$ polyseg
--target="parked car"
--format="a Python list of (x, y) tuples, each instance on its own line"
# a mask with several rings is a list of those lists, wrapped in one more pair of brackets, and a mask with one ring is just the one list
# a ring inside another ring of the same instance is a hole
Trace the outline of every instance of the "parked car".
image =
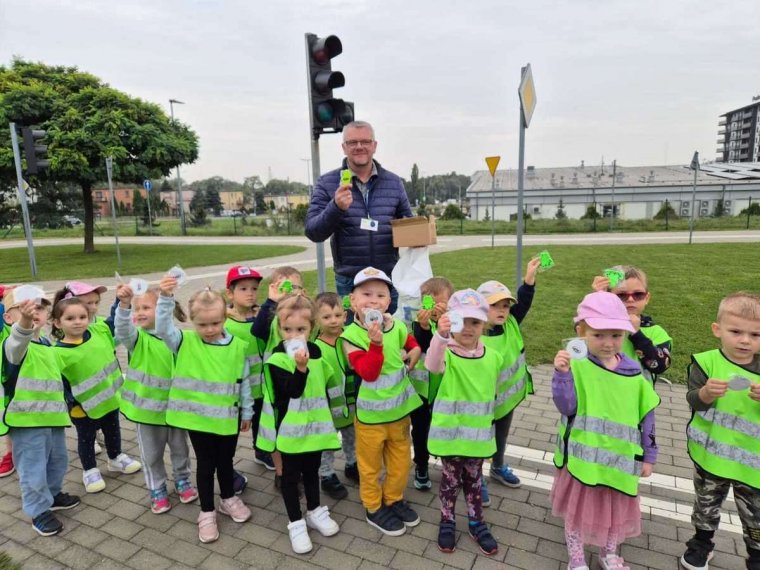
[(64, 215), (63, 218), (64, 223), (73, 227), (77, 226), (82, 224), (82, 221), (77, 217), (68, 215)]

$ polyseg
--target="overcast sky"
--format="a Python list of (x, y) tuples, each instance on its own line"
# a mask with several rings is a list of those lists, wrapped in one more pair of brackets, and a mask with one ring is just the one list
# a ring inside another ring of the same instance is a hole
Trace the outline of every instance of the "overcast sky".
[[(538, 103), (526, 140), (526, 164), (545, 167), (617, 161), (627, 166), (689, 163), (694, 149), (704, 158), (716, 158), (718, 115), (748, 103), (760, 92), (760, 2), (749, 0), (717, 2), (592, 0), (511, 2), (502, 1), (390, 0), (207, 1), (203, 0), (0, 0), (0, 63), (8, 64), (13, 55), (50, 64), (75, 65), (125, 92), (168, 107), (170, 97), (184, 101), (174, 112), (200, 135), (200, 157), (194, 165), (183, 167), (183, 178), (191, 180), (218, 175), (241, 181), (249, 175), (306, 181), (309, 143), (304, 32), (339, 35), (345, 51), (332, 64), (346, 75), (346, 86), (334, 93), (355, 103), (357, 117), (374, 123), (379, 144), (376, 158), (386, 167), (407, 178), (414, 162), (425, 175), (454, 171), (467, 174), (485, 168), (484, 156), (502, 155), (501, 167), (517, 167), (519, 104), (517, 94), (521, 65), (532, 64)], [(322, 172), (337, 167), (340, 156), (340, 134), (321, 137)]]

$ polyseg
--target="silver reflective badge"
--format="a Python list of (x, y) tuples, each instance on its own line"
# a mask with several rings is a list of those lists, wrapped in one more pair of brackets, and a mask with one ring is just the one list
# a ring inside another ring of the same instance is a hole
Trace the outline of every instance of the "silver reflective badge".
[(291, 358), (295, 358), (295, 354), (300, 350), (306, 350), (307, 348), (306, 339), (299, 337), (283, 341), (283, 344), (286, 352)]
[(752, 383), (751, 380), (745, 377), (737, 375), (732, 375), (728, 383), (728, 388), (732, 390), (739, 391), (749, 389)]
[(455, 311), (449, 312), (449, 318), (451, 326), (451, 332), (458, 333), (462, 331), (464, 327), (464, 319), (461, 313)]
[(377, 322), (382, 328), (383, 318), (383, 314), (379, 310), (373, 309), (367, 309), (364, 314), (364, 324), (368, 327), (373, 323)]
[(582, 359), (587, 357), (588, 353), (588, 349), (586, 344), (584, 340), (580, 338), (573, 338), (568, 341), (566, 345), (565, 349), (570, 355), (572, 359)]

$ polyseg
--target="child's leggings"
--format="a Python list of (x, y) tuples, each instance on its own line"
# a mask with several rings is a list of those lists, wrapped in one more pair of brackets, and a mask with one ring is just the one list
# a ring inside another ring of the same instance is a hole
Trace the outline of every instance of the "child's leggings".
[[(566, 523), (565, 530), (565, 535), (569, 561), (569, 568), (572, 569), (586, 566), (584, 551), (584, 545), (581, 530), (569, 528)], [(616, 533), (610, 530), (605, 547), (600, 548), (600, 557), (604, 557), (608, 554), (615, 554), (620, 543), (620, 536)]]
[(494, 422), (495, 430), (495, 438), (497, 449), (495, 454), (492, 459), (492, 468), (502, 466), (504, 462), (504, 456), (506, 448), (507, 440), (513, 417), (513, 411), (502, 418)]
[(323, 452), (316, 451), (297, 454), (281, 453), (283, 466), (282, 485), (282, 493), (290, 523), (303, 519), (299, 497), (298, 484), (301, 479), (303, 480), (305, 498), (308, 512), (314, 510), (320, 506), (319, 476), (318, 472)]
[(94, 448), (96, 433), (100, 429), (103, 433), (108, 459), (115, 459), (122, 453), (119, 418), (119, 410), (115, 410), (98, 419), (94, 419), (87, 417), (71, 419), (77, 431), (78, 441), (78, 454), (84, 471), (97, 467)]
[(449, 457), (441, 459), (443, 468), (439, 491), (439, 496), (441, 504), (441, 521), (455, 520), (455, 505), (460, 489), (463, 489), (468, 509), (468, 516), (470, 521), (483, 521), (481, 487), (481, 475), (483, 459), (473, 458)]
[[(341, 443), (346, 465), (356, 465), (355, 437), (355, 429), (353, 424), (338, 430), (341, 438)], [(334, 466), (335, 454), (334, 450), (326, 450), (322, 452), (319, 473), (320, 477), (328, 477), (335, 474)]]
[(211, 512), (215, 510), (214, 497), (214, 475), (215, 473), (219, 484), (221, 499), (227, 499), (234, 496), (233, 481), (233, 461), (238, 439), (238, 434), (224, 436), (210, 433), (195, 431), (188, 431), (189, 437), (196, 455), (197, 465), (196, 485), (200, 500), (202, 512)]

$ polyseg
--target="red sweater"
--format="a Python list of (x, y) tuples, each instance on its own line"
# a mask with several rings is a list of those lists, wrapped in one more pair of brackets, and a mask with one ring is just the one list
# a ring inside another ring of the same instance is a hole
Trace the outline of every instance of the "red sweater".
[[(379, 377), (384, 361), (383, 349), (382, 345), (370, 343), (369, 350), (365, 351), (360, 349), (350, 353), (348, 358), (352, 368), (364, 381), (373, 382)], [(420, 347), (412, 335), (408, 335), (404, 348), (407, 352)]]

